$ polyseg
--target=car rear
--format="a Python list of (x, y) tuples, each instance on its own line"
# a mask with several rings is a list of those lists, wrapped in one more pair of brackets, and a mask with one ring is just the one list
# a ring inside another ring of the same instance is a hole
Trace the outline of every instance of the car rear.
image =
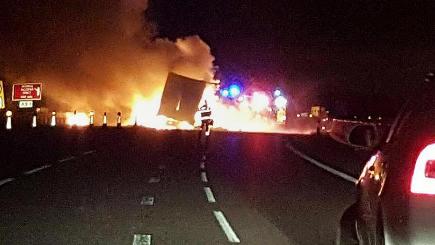
[(381, 193), (381, 206), (385, 240), (385, 244), (435, 244), (435, 96), (432, 84), (420, 93), (415, 95), (405, 111), (393, 137), (383, 150), (388, 167), (388, 175), (383, 193)]

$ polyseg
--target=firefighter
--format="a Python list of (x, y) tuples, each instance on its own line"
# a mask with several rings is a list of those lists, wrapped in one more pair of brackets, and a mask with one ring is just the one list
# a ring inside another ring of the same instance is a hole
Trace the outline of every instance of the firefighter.
[(203, 130), (205, 130), (205, 135), (208, 136), (210, 135), (210, 126), (214, 125), (213, 124), (213, 121), (211, 115), (212, 114), (211, 109), (208, 105), (207, 101), (205, 101), (204, 105), (200, 107), (199, 112), (200, 112), (201, 120), (201, 130), (199, 134), (199, 138), (200, 138)]

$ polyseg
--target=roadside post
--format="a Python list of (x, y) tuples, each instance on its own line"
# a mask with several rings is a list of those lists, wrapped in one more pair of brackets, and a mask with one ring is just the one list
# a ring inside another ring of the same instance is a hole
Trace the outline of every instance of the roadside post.
[(121, 128), (121, 112), (118, 112), (117, 115), (117, 127), (120, 128)]
[(95, 112), (94, 111), (90, 111), (89, 118), (89, 126), (92, 127), (94, 126), (94, 118)]
[(107, 127), (107, 114), (108, 113), (104, 112), (103, 119), (103, 127)]
[(6, 113), (6, 128), (7, 130), (11, 130), (12, 128), (12, 111), (8, 110)]
[(31, 126), (32, 128), (36, 128), (37, 126), (37, 113), (36, 110), (33, 114), (32, 118), (32, 122)]
[(57, 112), (53, 111), (51, 116), (51, 120), (50, 125), (51, 127), (55, 127), (56, 125), (56, 113)]

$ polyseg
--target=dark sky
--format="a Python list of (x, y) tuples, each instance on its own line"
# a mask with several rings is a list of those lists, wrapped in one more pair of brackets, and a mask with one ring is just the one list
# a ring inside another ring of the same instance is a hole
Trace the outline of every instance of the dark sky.
[[(199, 35), (210, 47), (220, 69), (220, 76), (224, 82), (233, 77), (271, 89), (277, 86), (283, 87), (298, 110), (305, 110), (313, 104), (322, 104), (338, 114), (371, 114), (382, 113), (393, 114), (404, 100), (403, 95), (420, 81), (426, 72), (435, 68), (435, 1), (329, 0), (232, 0), (150, 0), (149, 9), (146, 13), (147, 18), (156, 23), (159, 37), (167, 37), (172, 40), (189, 35)], [(121, 3), (138, 4), (140, 0), (43, 0), (39, 1), (25, 0), (0, 0), (0, 9), (5, 10), (0, 16), (0, 51), (20, 51), (31, 55), (14, 55), (23, 70), (30, 67), (38, 60), (50, 67), (63, 67), (69, 73), (70, 66), (61, 66), (55, 60), (68, 61), (99, 47), (101, 39), (107, 39), (107, 33), (112, 38), (122, 35), (113, 30)], [(0, 69), (14, 62), (0, 52)], [(94, 30), (104, 30), (102, 35)]]
[[(285, 86), (294, 98), (306, 98), (305, 103), (298, 103), (303, 107), (313, 103), (322, 103), (334, 108), (338, 113), (357, 112), (364, 114), (372, 112), (379, 113), (390, 111), (403, 101), (402, 94), (429, 70), (434, 68), (435, 60), (435, 5), (430, 1), (327, 1), (306, 0), (302, 1), (280, 0), (269, 1), (259, 0), (222, 1), (187, 0), (179, 1), (151, 0), (148, 17), (157, 23), (160, 36), (173, 38), (194, 34), (200, 35), (210, 46), (222, 73), (224, 79), (232, 75), (241, 76), (248, 80), (267, 84)], [(344, 101), (351, 106), (342, 106)]]

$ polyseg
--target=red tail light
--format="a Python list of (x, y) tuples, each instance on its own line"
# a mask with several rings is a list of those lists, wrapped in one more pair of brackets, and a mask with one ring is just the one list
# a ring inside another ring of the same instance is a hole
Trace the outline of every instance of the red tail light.
[(419, 194), (435, 194), (435, 143), (427, 146), (421, 151), (416, 161), (411, 183), (411, 192)]

